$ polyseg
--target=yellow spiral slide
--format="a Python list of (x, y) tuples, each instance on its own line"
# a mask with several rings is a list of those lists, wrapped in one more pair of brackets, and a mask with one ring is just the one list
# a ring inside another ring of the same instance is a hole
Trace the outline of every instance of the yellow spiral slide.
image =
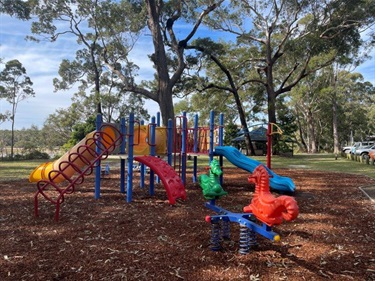
[[(32, 171), (29, 177), (29, 182), (37, 182), (41, 180), (49, 180), (53, 179), (53, 182), (58, 183), (63, 181), (68, 178), (71, 178), (74, 174), (78, 172), (74, 167), (84, 168), (88, 163), (82, 160), (83, 158), (91, 163), (96, 157), (95, 153), (96, 145), (94, 140), (95, 130), (85, 136), (82, 140), (62, 156), (58, 159), (52, 162), (43, 163)], [(105, 148), (110, 147), (116, 139), (116, 129), (111, 126), (104, 126), (101, 130), (102, 134), (101, 135)], [(63, 171), (63, 173), (56, 177), (53, 171)]]

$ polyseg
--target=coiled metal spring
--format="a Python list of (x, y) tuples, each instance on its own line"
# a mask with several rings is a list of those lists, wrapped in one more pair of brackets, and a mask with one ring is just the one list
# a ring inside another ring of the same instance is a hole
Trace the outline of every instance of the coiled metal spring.
[(231, 229), (230, 228), (230, 221), (222, 221), (222, 238), (225, 240), (230, 240)]
[(221, 238), (220, 236), (221, 228), (219, 223), (213, 223), (211, 224), (212, 228), (211, 243), (211, 250), (213, 251), (217, 251), (221, 250)]
[(239, 249), (239, 253), (241, 254), (245, 254), (249, 253), (250, 249), (250, 243), (249, 245), (250, 235), (250, 229), (245, 226), (247, 225), (240, 225), (240, 232)]

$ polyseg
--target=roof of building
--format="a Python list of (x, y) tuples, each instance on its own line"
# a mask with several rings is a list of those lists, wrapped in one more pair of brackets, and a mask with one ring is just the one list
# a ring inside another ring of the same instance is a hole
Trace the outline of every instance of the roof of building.
[[(262, 126), (260, 127), (259, 127), (250, 132), (250, 137), (252, 141), (261, 141), (266, 142), (267, 140), (267, 129)], [(242, 130), (240, 130), (237, 135), (238, 136), (231, 141), (236, 142), (244, 141), (244, 131)]]

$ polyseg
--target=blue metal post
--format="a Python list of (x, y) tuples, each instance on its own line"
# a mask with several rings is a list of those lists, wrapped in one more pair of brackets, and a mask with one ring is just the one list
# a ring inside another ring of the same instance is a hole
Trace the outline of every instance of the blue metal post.
[(158, 127), (160, 127), (161, 121), (161, 117), (160, 112), (157, 112), (156, 119), (156, 123)]
[[(224, 132), (224, 114), (222, 113), (220, 113), (219, 118), (219, 129), (218, 140), (218, 144), (219, 146), (223, 146)], [(219, 159), (220, 166), (223, 167), (223, 156), (220, 156)], [(223, 175), (224, 174), (220, 175), (219, 181), (222, 186), (223, 182)]]
[[(150, 134), (150, 154), (151, 156), (155, 156), (156, 152), (156, 145), (155, 147), (156, 139), (156, 128), (155, 119), (154, 115), (151, 119)], [(153, 170), (151, 168), (150, 171), (150, 177), (149, 192), (152, 197), (154, 194), (155, 175)]]
[(194, 141), (194, 145), (193, 149), (194, 153), (197, 153), (198, 151), (198, 114), (195, 114), (194, 119), (194, 128), (193, 135)]
[[(101, 169), (100, 160), (98, 160), (97, 164), (96, 162), (95, 175), (95, 199), (99, 199), (100, 197), (100, 193), (101, 175)], [(96, 119), (96, 130), (98, 133), (102, 125), (102, 118), (101, 114), (97, 114)], [(96, 146), (96, 151), (99, 155), (101, 152), (101, 150), (99, 146)]]
[(129, 126), (128, 141), (128, 164), (127, 185), (127, 201), (129, 204), (132, 200), (132, 196), (133, 178), (133, 160), (134, 132), (134, 113), (130, 113), (128, 128)]
[(172, 159), (173, 151), (173, 142), (174, 138), (173, 133), (173, 120), (171, 119), (168, 120), (167, 135), (168, 136), (167, 143), (167, 160), (169, 165), (172, 166), (172, 162), (173, 158)]
[(183, 184), (185, 185), (186, 183), (186, 171), (187, 157), (186, 153), (187, 143), (186, 144), (187, 136), (187, 116), (186, 112), (183, 112), (182, 134), (182, 147), (181, 154), (182, 158), (181, 159), (182, 163), (181, 172), (181, 179)]
[(210, 127), (209, 144), (209, 165), (213, 159), (213, 155), (214, 139), (214, 112), (212, 109), (210, 112)]
[[(156, 126), (159, 127), (160, 127), (161, 121), (161, 117), (160, 112), (157, 112), (156, 119)], [(158, 175), (156, 175), (156, 180), (158, 184), (160, 183), (160, 179)], [(155, 153), (156, 153), (156, 140), (155, 139)], [(155, 137), (155, 138), (156, 139), (156, 135)], [(156, 130), (155, 133), (156, 134)]]
[[(146, 169), (144, 164), (142, 162), (139, 167), (140, 171), (140, 188), (144, 188), (145, 184), (145, 177)], [(143, 119), (140, 123), (141, 126), (144, 125), (144, 121)], [(149, 140), (146, 140), (146, 144), (148, 141)], [(141, 142), (141, 140), (138, 141)], [(147, 138), (149, 137), (148, 135)]]
[[(120, 154), (123, 155), (126, 153), (126, 135), (127, 131), (125, 118), (121, 118), (121, 125), (120, 129), (122, 136), (123, 134), (122, 142), (120, 148)], [(125, 160), (126, 159), (122, 158), (120, 160), (120, 191), (121, 193), (125, 193)]]
[[(195, 114), (194, 119), (194, 124), (193, 137), (193, 141), (194, 145), (193, 150), (194, 153), (198, 153), (198, 114)], [(195, 154), (193, 157), (193, 182), (196, 183), (197, 181), (197, 157)]]

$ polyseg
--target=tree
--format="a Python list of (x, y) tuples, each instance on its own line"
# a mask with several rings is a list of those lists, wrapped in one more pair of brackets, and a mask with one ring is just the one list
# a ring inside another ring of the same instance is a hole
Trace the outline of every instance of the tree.
[(232, 141), (237, 135), (239, 131), (238, 126), (232, 122), (229, 122), (228, 125), (225, 126), (224, 142), (224, 146), (225, 145), (229, 146), (232, 145)]
[(261, 2), (255, 0), (230, 1), (228, 5), (214, 11), (213, 16), (208, 23), (213, 28), (227, 32), (237, 36), (237, 44), (247, 45), (249, 50), (249, 60), (252, 65), (252, 71), (248, 76), (248, 82), (259, 84), (264, 88), (267, 95), (268, 107), (268, 121), (276, 124), (276, 99), (281, 95), (288, 92), (303, 79), (321, 69), (332, 64), (336, 60), (341, 59), (357, 52), (362, 43), (360, 33), (374, 24), (374, 14), (375, 5), (374, 1), (337, 0), (320, 3), (313, 1), (297, 1), (281, 0)]
[[(144, 107), (145, 101), (139, 94), (134, 94), (122, 91), (122, 85), (113, 79), (112, 74), (106, 71), (101, 78), (101, 96), (100, 94), (102, 113), (103, 121), (108, 123), (119, 122), (121, 117), (128, 116), (132, 111), (136, 119), (141, 120), (148, 120), (150, 117), (146, 108)], [(85, 120), (90, 116), (95, 115), (91, 108), (95, 108), (96, 100), (95, 95), (88, 94), (81, 86), (79, 90), (72, 98), (73, 103), (72, 106), (79, 107)]]
[(83, 121), (85, 117), (82, 113), (81, 107), (74, 103), (71, 106), (65, 109), (57, 109), (55, 113), (49, 115), (44, 123), (41, 133), (43, 137), (43, 139), (48, 140), (48, 143), (45, 143), (45, 147), (48, 147), (51, 151), (56, 147), (60, 147), (67, 143), (70, 138), (73, 131), (74, 125)]
[[(32, 32), (37, 35), (48, 36), (50, 41), (53, 42), (57, 40), (62, 36), (70, 35), (75, 37), (78, 45), (84, 47), (76, 52), (76, 58), (71, 61), (64, 59), (60, 66), (59, 72), (61, 79), (54, 79), (55, 90), (66, 90), (72, 87), (73, 84), (79, 83), (80, 91), (88, 91), (92, 92), (96, 113), (102, 114), (102, 99), (101, 91), (103, 86), (112, 87), (111, 80), (105, 74), (104, 63), (102, 59), (103, 53), (114, 48), (119, 48), (118, 52), (126, 56), (126, 54), (132, 47), (142, 26), (142, 21), (132, 20), (133, 16), (138, 13), (139, 5), (134, 1), (123, 1), (120, 3), (110, 1), (72, 0), (68, 1), (62, 0), (47, 1), (41, 5), (37, 5), (33, 12), (38, 16), (39, 21), (32, 22)], [(33, 36), (27, 37), (32, 40), (39, 41), (40, 39)], [(125, 36), (130, 32), (131, 36)]]
[(22, 155), (29, 154), (30, 154), (34, 152), (43, 148), (44, 144), (43, 138), (40, 131), (37, 126), (33, 125), (28, 129), (24, 129), (17, 131), (18, 135), (20, 136), (18, 141), (15, 143), (16, 147), (21, 148), (22, 148)]
[[(204, 80), (202, 89), (199, 91), (206, 91), (212, 89), (217, 90), (209, 92), (211, 95), (216, 92), (227, 92), (231, 94), (233, 98), (236, 110), (240, 120), (245, 139), (246, 149), (247, 151), (251, 150), (251, 155), (255, 155), (255, 151), (251, 139), (247, 123), (248, 121), (244, 107), (246, 103), (240, 98), (241, 93), (250, 90), (247, 86), (248, 82), (244, 80), (244, 75), (248, 70), (246, 62), (247, 53), (239, 46), (234, 47), (229, 43), (216, 43), (208, 38), (195, 40), (192, 45), (188, 45), (187, 48), (196, 50), (202, 53), (203, 58), (206, 60), (205, 69), (208, 77)], [(247, 105), (254, 95), (247, 95)], [(220, 100), (223, 101), (223, 96), (226, 94), (220, 94)], [(227, 102), (224, 106), (228, 106)]]
[(72, 147), (80, 141), (85, 138), (86, 135), (96, 129), (96, 118), (95, 116), (91, 116), (84, 122), (75, 124), (70, 138), (66, 144), (65, 145), (68, 149)]
[(349, 140), (351, 135), (353, 135), (355, 139), (362, 140), (367, 136), (374, 134), (374, 129), (373, 120), (370, 118), (371, 108), (375, 101), (375, 87), (369, 82), (364, 80), (363, 76), (359, 73), (352, 72), (345, 70), (341, 70), (336, 74), (337, 79), (335, 88), (330, 88), (331, 91), (335, 93), (334, 97), (337, 104), (339, 117), (338, 126), (343, 135), (339, 140), (342, 142)]
[(27, 1), (21, 0), (0, 0), (0, 13), (5, 13), (11, 15), (9, 16), (14, 16), (22, 20), (29, 20), (32, 8), (35, 4), (37, 0), (31, 0)]
[(18, 104), (27, 98), (35, 96), (34, 90), (32, 88), (33, 83), (30, 78), (26, 74), (26, 70), (18, 60), (9, 60), (6, 64), (4, 69), (0, 73), (0, 97), (5, 99), (12, 105), (11, 116), (10, 114), (11, 124), (12, 137), (11, 146), (11, 158), (13, 158), (14, 138), (14, 132), (15, 118), (17, 110)]
[[(135, 93), (139, 93), (146, 97), (151, 99), (159, 104), (163, 125), (167, 125), (168, 119), (173, 119), (174, 115), (173, 96), (180, 81), (187, 66), (183, 56), (187, 45), (192, 38), (196, 33), (204, 18), (221, 4), (224, 0), (219, 0), (216, 2), (210, 1), (206, 8), (197, 7), (198, 4), (184, 1), (162, 1), (146, 0), (147, 16), (147, 27), (151, 33), (154, 52), (150, 57), (156, 71), (156, 80), (153, 84), (147, 83), (144, 88), (134, 84), (130, 84), (122, 72), (117, 69), (106, 60), (108, 67), (122, 78), (127, 90)], [(194, 10), (203, 9), (196, 18), (190, 21), (194, 23), (191, 30), (184, 39), (178, 40), (175, 30), (175, 24), (178, 20), (182, 20), (188, 16), (189, 8)]]
[[(122, 81), (122, 92), (131, 92), (153, 100), (159, 104), (164, 126), (167, 125), (168, 119), (174, 118), (173, 101), (174, 89), (178, 84), (186, 67), (184, 56), (185, 46), (194, 35), (201, 24), (204, 17), (216, 8), (223, 0), (211, 3), (205, 8), (198, 7), (196, 2), (176, 1), (156, 1), (152, 0), (144, 1), (105, 1), (77, 0), (73, 1), (59, 0), (45, 2), (34, 10), (40, 22), (34, 22), (32, 30), (34, 34), (47, 35), (53, 40), (66, 33), (72, 33), (78, 35), (79, 41), (85, 44), (85, 40), (90, 41), (86, 46), (91, 56), (94, 49), (95, 59), (89, 63), (97, 62), (98, 73), (104, 69), (99, 66), (103, 63)], [(138, 83), (135, 81), (136, 67), (131, 62), (131, 50), (137, 35), (146, 25), (151, 35), (152, 45), (154, 49), (154, 53), (150, 55), (150, 59), (155, 68), (155, 81)], [(192, 29), (183, 39), (178, 40), (175, 30), (175, 23), (179, 20), (184, 23), (183, 18), (187, 16), (190, 9), (200, 9), (201, 12), (194, 22)], [(92, 30), (83, 37), (82, 29), (77, 30), (77, 25), (85, 24)], [(65, 23), (65, 29), (59, 31), (56, 22)]]
[[(329, 67), (308, 77), (292, 90), (291, 100), (288, 105), (293, 109), (299, 125), (299, 134), (300, 146), (305, 151), (312, 153), (318, 152), (322, 148), (332, 151), (337, 154), (341, 151), (340, 146), (353, 135), (357, 140), (362, 140), (373, 131), (371, 119), (369, 118), (374, 97), (374, 87), (368, 82), (363, 81), (363, 76), (358, 73), (352, 73), (348, 71), (333, 67)], [(341, 132), (340, 137), (337, 132)]]
[(1, 113), (0, 114), (0, 124), (8, 120), (9, 118), (10, 113), (9, 112), (5, 112), (5, 114)]

